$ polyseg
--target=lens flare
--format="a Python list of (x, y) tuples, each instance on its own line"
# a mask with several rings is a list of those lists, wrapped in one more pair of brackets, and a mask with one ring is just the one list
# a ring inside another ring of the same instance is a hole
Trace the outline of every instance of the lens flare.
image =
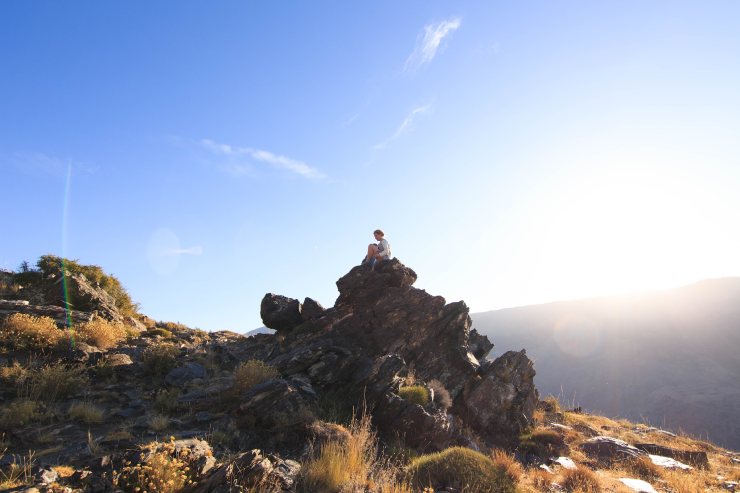
[(75, 348), (75, 341), (74, 332), (72, 329), (72, 319), (70, 299), (67, 280), (67, 270), (66, 261), (68, 236), (67, 238), (70, 196), (72, 169), (71, 165), (68, 165), (63, 203), (62, 234), (62, 254), (61, 269), (63, 297), (65, 312), (65, 319), (66, 329), (68, 333), (70, 348)]

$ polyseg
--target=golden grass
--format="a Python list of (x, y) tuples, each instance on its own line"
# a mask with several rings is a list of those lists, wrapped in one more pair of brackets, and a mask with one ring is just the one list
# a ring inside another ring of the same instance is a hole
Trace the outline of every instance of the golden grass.
[(404, 386), (400, 388), (398, 393), (400, 397), (415, 404), (425, 406), (429, 403), (431, 399), (429, 391), (424, 385), (413, 385), (411, 386)]
[(353, 419), (348, 428), (349, 434), (341, 441), (330, 440), (323, 444), (316, 455), (310, 459), (302, 468), (300, 478), (301, 491), (309, 492), (320, 491), (328, 493), (335, 493), (355, 487), (360, 487), (367, 483), (375, 457), (376, 447), (376, 441), (375, 436), (371, 429), (369, 415), (358, 419)]
[(87, 424), (101, 424), (104, 420), (104, 411), (98, 407), (90, 403), (84, 402), (76, 402), (71, 405), (68, 411), (68, 416), (73, 420), (81, 421)]
[(124, 324), (110, 321), (100, 318), (96, 318), (92, 320), (75, 326), (74, 331), (78, 338), (82, 341), (102, 349), (108, 349), (115, 346), (119, 342), (127, 338), (127, 330)]
[(494, 449), (491, 453), (491, 460), (496, 467), (502, 470), (505, 475), (514, 483), (518, 483), (521, 479), (524, 473), (524, 470), (522, 466), (515, 458), (512, 454), (500, 449)]
[(12, 348), (20, 350), (38, 350), (54, 348), (66, 335), (64, 330), (59, 329), (54, 320), (48, 317), (35, 317), (31, 315), (18, 313), (14, 313), (7, 318), (2, 326), (2, 342)]
[(597, 493), (601, 491), (601, 487), (599, 479), (595, 473), (586, 467), (578, 465), (575, 469), (565, 469), (561, 474), (559, 483), (567, 492), (592, 493)]
[(262, 382), (278, 377), (279, 373), (275, 368), (262, 361), (253, 359), (245, 362), (238, 366), (234, 371), (234, 381), (233, 392), (238, 394), (246, 391)]

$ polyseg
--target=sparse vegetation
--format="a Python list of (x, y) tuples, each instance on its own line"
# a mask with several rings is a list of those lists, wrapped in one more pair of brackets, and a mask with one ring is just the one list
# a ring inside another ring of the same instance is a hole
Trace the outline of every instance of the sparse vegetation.
[(279, 373), (275, 368), (262, 361), (253, 359), (245, 362), (238, 366), (234, 372), (234, 380), (233, 393), (238, 394), (244, 392), (262, 382), (278, 377)]
[(176, 365), (178, 356), (180, 352), (178, 348), (169, 343), (162, 343), (147, 348), (142, 355), (142, 363), (149, 374), (156, 376), (163, 376), (173, 369)]
[(71, 396), (82, 388), (87, 384), (88, 380), (87, 376), (84, 372), (84, 368), (71, 366), (60, 364), (49, 364), (33, 371), (29, 385), (29, 393), (32, 399), (39, 400), (50, 403), (62, 398)]
[(404, 399), (413, 403), (418, 404), (423, 406), (427, 405), (430, 401), (430, 395), (429, 391), (425, 386), (421, 385), (415, 385), (411, 386), (404, 386), (399, 389), (399, 395)]
[(157, 392), (154, 398), (153, 404), (155, 409), (161, 412), (166, 413), (172, 412), (178, 408), (178, 400), (180, 396), (180, 390), (177, 388), (173, 388), (169, 389), (164, 389)]
[(452, 447), (438, 453), (420, 456), (412, 461), (408, 467), (408, 477), (415, 488), (431, 487), (435, 489), (452, 488), (472, 493), (514, 493), (516, 489), (516, 484), (502, 465), (496, 465), (491, 459), (480, 453), (464, 447)]

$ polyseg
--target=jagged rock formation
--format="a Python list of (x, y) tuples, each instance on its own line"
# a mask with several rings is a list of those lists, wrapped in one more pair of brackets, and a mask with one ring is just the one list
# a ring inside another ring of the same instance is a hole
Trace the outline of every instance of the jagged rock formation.
[[(471, 320), (464, 302), (446, 303), (443, 298), (412, 287), (417, 277), (414, 271), (395, 259), (373, 272), (359, 265), (337, 281), (339, 296), (333, 308), (318, 312), (313, 306), (306, 317), (299, 301), (268, 293), (262, 301), (262, 317), (266, 327), (277, 329), (282, 339), (278, 342), (263, 337), (252, 349), (256, 355), (278, 368), (283, 376), (302, 377), (317, 393), (338, 392), (359, 401), (364, 398), (370, 407), (380, 430), (405, 435), (406, 444), (422, 450), (440, 450), (454, 443), (469, 443), (459, 430), (463, 424), (490, 445), (511, 446), (517, 441), (519, 433), (529, 424), (537, 401), (537, 392), (533, 384), (534, 368), (524, 351), (507, 353), (493, 362), (480, 363), (492, 346), (487, 338), (470, 331)], [(425, 407), (405, 401), (398, 396), (400, 384), (411, 372), (420, 382), (441, 381), (453, 399), (452, 413), (448, 414), (432, 404)]]

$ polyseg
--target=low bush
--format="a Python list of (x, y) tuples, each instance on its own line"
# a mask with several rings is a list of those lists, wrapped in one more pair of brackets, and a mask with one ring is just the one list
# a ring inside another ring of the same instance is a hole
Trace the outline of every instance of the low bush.
[(163, 343), (146, 348), (142, 354), (142, 362), (146, 371), (150, 374), (157, 376), (163, 376), (173, 369), (177, 363), (177, 358), (181, 352), (173, 344)]
[(39, 405), (36, 401), (25, 399), (18, 399), (0, 409), (0, 428), (9, 429), (17, 428), (38, 420), (41, 416), (38, 411)]
[(178, 388), (172, 388), (170, 389), (164, 389), (157, 392), (154, 398), (153, 404), (154, 408), (160, 412), (167, 413), (171, 412), (177, 409), (179, 405), (178, 399), (179, 399), (181, 393)]
[(74, 331), (79, 340), (97, 347), (101, 349), (107, 349), (113, 347), (119, 342), (123, 340), (127, 337), (127, 330), (124, 324), (113, 322), (100, 318), (96, 318), (76, 326), (75, 325)]
[(3, 324), (2, 337), (2, 342), (8, 347), (19, 350), (37, 350), (50, 349), (57, 345), (62, 339), (66, 337), (65, 331), (58, 328), (54, 320), (48, 317), (36, 317), (28, 314), (14, 313), (7, 318)]
[(82, 402), (76, 402), (71, 405), (68, 411), (69, 419), (80, 421), (87, 424), (99, 424), (103, 422), (104, 414), (103, 410), (90, 403)]
[(244, 392), (262, 382), (278, 377), (279, 373), (275, 368), (262, 361), (253, 359), (243, 363), (236, 368), (234, 372), (234, 384), (233, 391), (238, 394)]
[(563, 489), (568, 492), (591, 493), (597, 493), (601, 491), (600, 483), (596, 474), (585, 466), (578, 466), (574, 469), (566, 469), (562, 475), (561, 485)]
[(440, 452), (421, 456), (413, 460), (409, 465), (407, 469), (408, 478), (414, 487), (419, 489), (430, 487), (436, 490), (447, 488), (452, 488), (458, 491), (462, 490), (471, 493), (514, 493), (516, 489), (516, 484), (502, 466), (494, 464), (491, 459), (480, 453), (464, 447), (453, 447)]
[(161, 445), (155, 442), (146, 446), (141, 455), (141, 462), (134, 464), (125, 465), (120, 471), (113, 471), (113, 484), (127, 492), (137, 492), (144, 491), (162, 493), (178, 493), (193, 483), (194, 474), (189, 465), (186, 454), (178, 454), (175, 450), (174, 439)]
[(88, 377), (84, 372), (84, 368), (64, 365), (48, 365), (33, 371), (29, 383), (29, 389), (30, 397), (35, 400), (41, 400), (47, 402), (54, 402), (59, 399), (68, 397), (73, 395), (85, 386), (88, 382)]
[(398, 393), (403, 399), (419, 405), (426, 406), (431, 400), (429, 391), (424, 385), (415, 385), (411, 386), (405, 386), (400, 388)]
[(148, 418), (147, 423), (149, 427), (152, 431), (159, 432), (163, 431), (169, 427), (170, 422), (170, 418), (166, 416), (162, 415), (155, 415)]

